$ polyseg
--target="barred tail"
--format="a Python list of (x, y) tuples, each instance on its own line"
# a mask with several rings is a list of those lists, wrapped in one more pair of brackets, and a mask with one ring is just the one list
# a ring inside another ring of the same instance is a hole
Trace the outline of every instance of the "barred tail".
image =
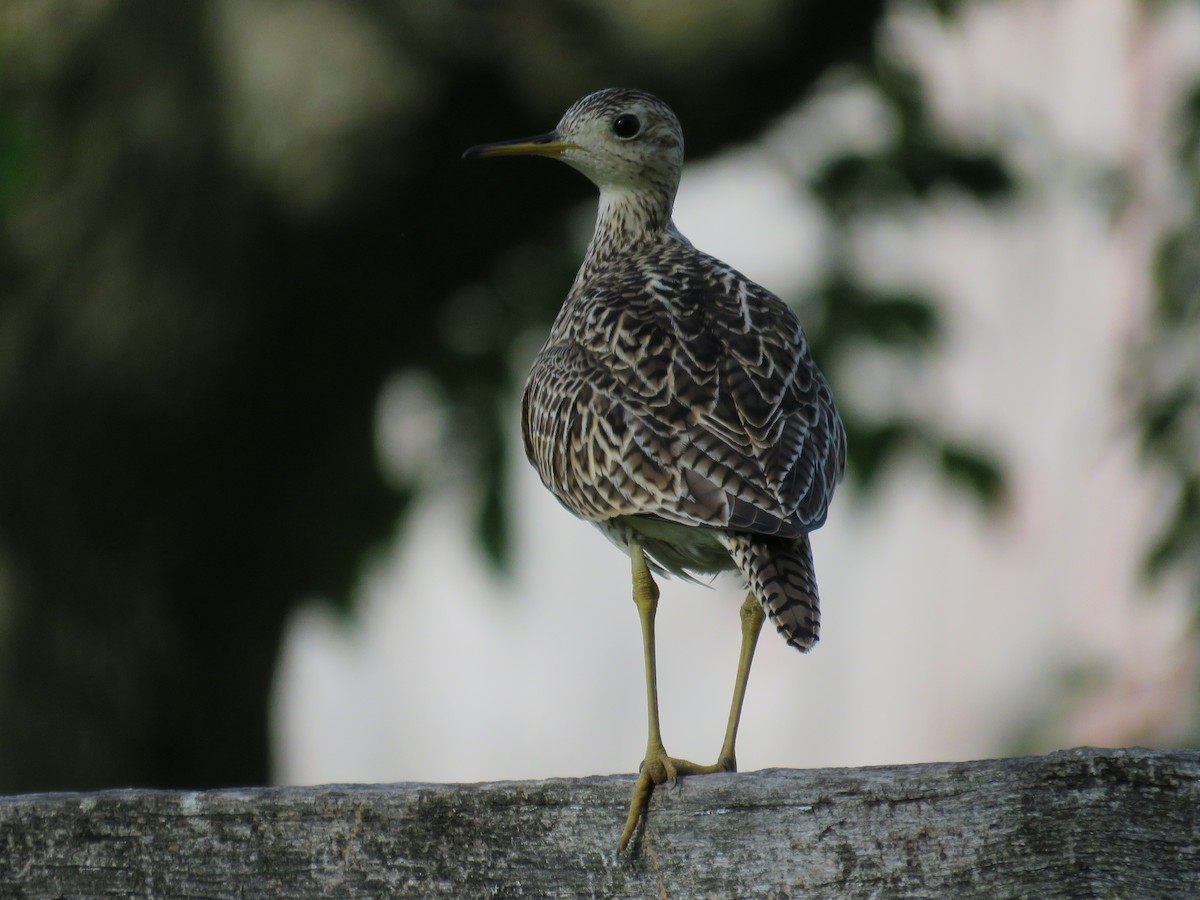
[(750, 591), (757, 597), (779, 632), (790, 645), (804, 653), (818, 641), (820, 617), (818, 593), (809, 538), (806, 533), (798, 538), (777, 538), (740, 533), (723, 533), (720, 538), (737, 567), (747, 579)]

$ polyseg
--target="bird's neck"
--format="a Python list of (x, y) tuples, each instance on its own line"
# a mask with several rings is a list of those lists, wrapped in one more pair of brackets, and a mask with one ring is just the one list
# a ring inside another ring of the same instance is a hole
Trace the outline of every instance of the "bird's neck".
[(589, 270), (615, 257), (626, 254), (635, 249), (660, 240), (671, 227), (673, 197), (666, 193), (651, 191), (633, 191), (602, 187), (595, 230), (585, 257), (584, 267)]

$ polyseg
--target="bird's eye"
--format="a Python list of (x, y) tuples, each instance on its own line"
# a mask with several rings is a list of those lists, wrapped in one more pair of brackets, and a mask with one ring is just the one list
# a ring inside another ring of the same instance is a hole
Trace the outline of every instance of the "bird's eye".
[(618, 138), (625, 139), (630, 139), (638, 135), (641, 129), (641, 123), (636, 115), (629, 113), (619, 115), (613, 122), (612, 127), (613, 132)]

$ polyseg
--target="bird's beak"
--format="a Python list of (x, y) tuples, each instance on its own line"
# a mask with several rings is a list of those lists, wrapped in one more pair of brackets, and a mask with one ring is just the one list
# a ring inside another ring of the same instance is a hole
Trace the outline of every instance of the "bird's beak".
[(474, 146), (463, 152), (463, 159), (473, 159), (500, 156), (514, 156), (519, 155), (557, 157), (562, 155), (566, 150), (581, 149), (578, 145), (565, 140), (555, 131), (543, 135)]

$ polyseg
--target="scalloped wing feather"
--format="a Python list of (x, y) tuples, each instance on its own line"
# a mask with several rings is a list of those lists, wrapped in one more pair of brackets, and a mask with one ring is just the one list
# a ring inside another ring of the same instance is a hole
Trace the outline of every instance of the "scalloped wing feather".
[(600, 274), (582, 272), (531, 372), (523, 400), (523, 429), (527, 455), (550, 490), (575, 514), (595, 521), (626, 515), (655, 515), (674, 522), (795, 538), (823, 524), (834, 487), (844, 471), (845, 438), (827, 382), (812, 361), (799, 320), (781, 300), (721, 262), (676, 239)]

